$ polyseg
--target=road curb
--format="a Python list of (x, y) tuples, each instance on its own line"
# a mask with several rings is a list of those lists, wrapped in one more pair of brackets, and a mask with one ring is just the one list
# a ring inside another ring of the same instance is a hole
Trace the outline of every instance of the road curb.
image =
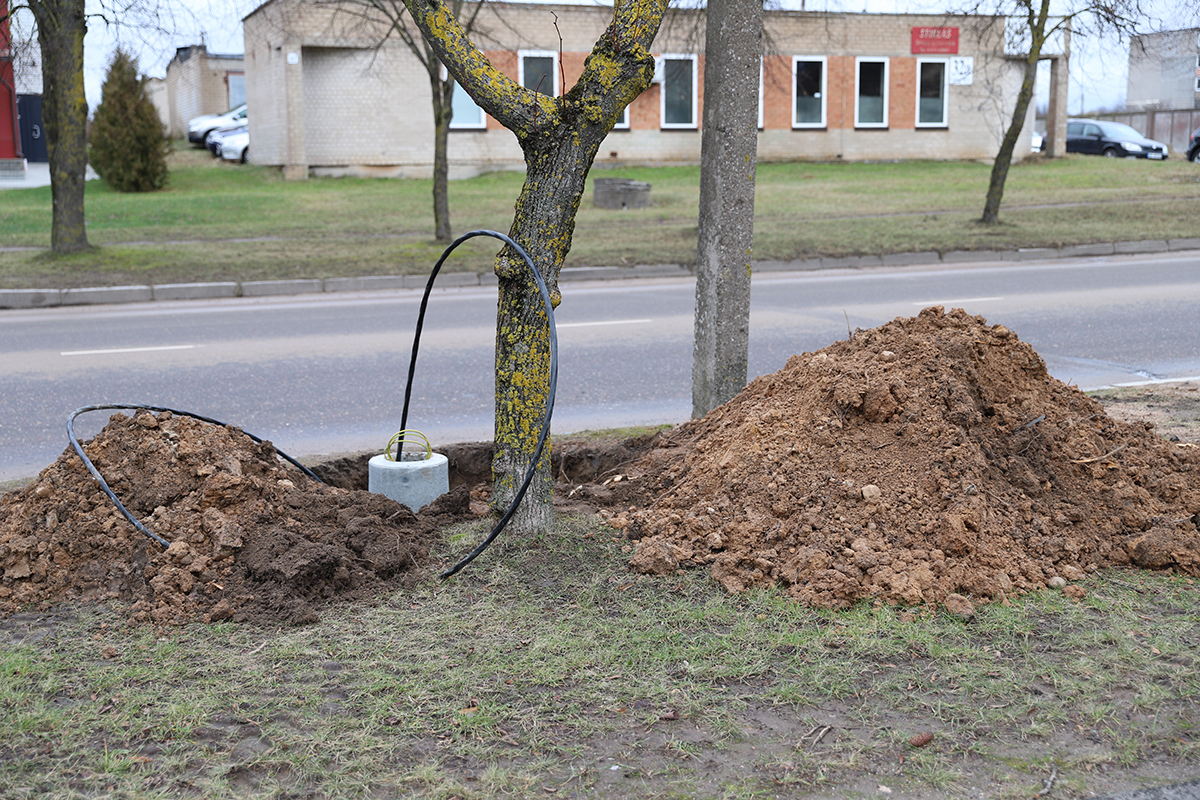
[[(428, 283), (428, 275), (392, 275), (343, 278), (194, 283), (61, 289), (0, 289), (0, 309), (32, 309), (58, 306), (240, 297), (263, 297), (336, 292), (422, 288)], [(1023, 248), (1015, 250), (906, 252), (866, 256), (805, 258), (788, 261), (761, 261), (753, 263), (755, 273), (809, 271), (833, 269), (862, 269), (867, 267), (969, 264), (991, 262), (1022, 262), (1104, 256), (1116, 254), (1142, 254), (1200, 250), (1200, 238), (1066, 245), (1059, 248)], [(688, 267), (674, 264), (563, 268), (559, 282), (610, 281), (644, 278), (685, 277), (694, 274)], [(493, 273), (467, 273), (452, 272), (438, 274), (437, 288), (496, 285), (497, 279)]]

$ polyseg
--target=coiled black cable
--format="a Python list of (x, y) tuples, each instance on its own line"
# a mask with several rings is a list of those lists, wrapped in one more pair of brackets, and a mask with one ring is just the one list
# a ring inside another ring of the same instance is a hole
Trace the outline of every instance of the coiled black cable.
[[(498, 239), (514, 249), (527, 265), (538, 287), (546, 312), (550, 338), (550, 374), (546, 406), (536, 447), (522, 483), (508, 509), (485, 540), (453, 567), (440, 575), (443, 579), (453, 576), (481, 554), (502, 532), (521, 503), (534, 476), (548, 437), (556, 392), (558, 365), (558, 349), (552, 302), (545, 281), (525, 250), (507, 235), (492, 230), (474, 230), (460, 236), (446, 249), (432, 270), (420, 304), (404, 397), (400, 429), (406, 430), (417, 356), (428, 302), (435, 281), (445, 261), (458, 246), (469, 239), (483, 236)], [(191, 412), (144, 404), (99, 404), (78, 408), (69, 416), (66, 426), (69, 440), (88, 470), (120, 512), (137, 530), (164, 547), (169, 547), (170, 543), (148, 529), (124, 506), (87, 455), (74, 432), (74, 419), (85, 413), (101, 410), (145, 410), (189, 417), (220, 426), (227, 426), (223, 422)], [(277, 449), (276, 453), (314, 480), (323, 482), (318, 476), (291, 456)], [(397, 445), (396, 459), (400, 459), (404, 441), (401, 436)], [(255, 442), (263, 443), (261, 438), (244, 431)]]
[[(137, 530), (164, 547), (169, 547), (170, 543), (145, 527), (124, 505), (113, 491), (85, 452), (74, 432), (74, 422), (76, 418), (85, 413), (101, 410), (146, 410), (154, 412), (168, 412), (174, 415), (189, 417), (225, 428), (227, 424), (208, 417), (185, 411), (143, 404), (100, 404), (77, 408), (68, 418), (66, 426), (68, 439), (86, 467), (99, 484), (101, 489), (114, 504), (122, 515), (135, 526)], [(276, 449), (277, 454), (298, 468), (309, 477), (318, 482), (323, 482), (318, 476), (291, 456)], [(265, 440), (244, 431), (242, 432), (254, 441), (260, 443)]]
[[(432, 270), (420, 305), (404, 398), (400, 429), (406, 430), (411, 394), (420, 339), (429, 296), (442, 266), (450, 254), (462, 243), (472, 238), (483, 236), (494, 238), (505, 243), (521, 256), (536, 282), (546, 312), (550, 341), (550, 374), (546, 406), (537, 443), (523, 481), (509, 507), (488, 536), (469, 554), (439, 577), (443, 579), (451, 577), (470, 563), (490, 545), (504, 529), (521, 503), (534, 476), (549, 432), (556, 392), (558, 365), (558, 349), (552, 302), (545, 281), (525, 250), (507, 235), (492, 230), (473, 230), (457, 238), (445, 251)], [(403, 441), (402, 436), (397, 443), (396, 459), (400, 460)]]

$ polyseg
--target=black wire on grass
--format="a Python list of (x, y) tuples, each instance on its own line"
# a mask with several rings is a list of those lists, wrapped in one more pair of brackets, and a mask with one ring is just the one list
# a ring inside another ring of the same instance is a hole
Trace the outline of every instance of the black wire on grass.
[[(538, 287), (546, 313), (550, 339), (550, 373), (546, 407), (536, 447), (522, 483), (508, 509), (485, 540), (453, 567), (440, 575), (443, 579), (453, 576), (481, 554), (503, 531), (522, 501), (534, 476), (549, 433), (557, 386), (558, 356), (557, 336), (552, 303), (544, 280), (525, 250), (511, 238), (496, 231), (474, 230), (460, 236), (444, 252), (432, 270), (421, 301), (406, 384), (400, 429), (407, 431), (407, 421), (419, 344), (429, 297), (435, 280), (448, 256), (463, 242), (481, 236), (497, 239), (512, 247), (521, 257), (529, 269)], [(101, 410), (145, 410), (189, 417), (220, 426), (227, 426), (223, 422), (190, 412), (145, 404), (98, 404), (78, 408), (69, 416), (66, 427), (69, 440), (86, 467), (121, 513), (140, 532), (167, 548), (170, 543), (149, 530), (127, 510), (85, 453), (74, 432), (74, 419), (85, 413)], [(277, 454), (318, 482), (324, 483), (315, 473), (284, 452), (276, 450)], [(400, 460), (405, 437), (399, 436), (396, 459)], [(262, 444), (263, 439), (243, 431), (253, 440)]]
[[(558, 357), (557, 337), (552, 304), (545, 281), (525, 250), (508, 236), (492, 230), (473, 230), (457, 238), (445, 251), (434, 267), (428, 280), (420, 306), (405, 392), (400, 429), (406, 431), (409, 407), (420, 339), (429, 296), (442, 266), (452, 251), (469, 239), (482, 236), (493, 238), (505, 243), (521, 256), (537, 284), (546, 313), (550, 339), (550, 374), (546, 406), (536, 447), (522, 483), (508, 509), (485, 539), (469, 554), (439, 577), (443, 579), (449, 578), (464, 568), (488, 547), (504, 529), (521, 503), (534, 476), (549, 432), (557, 385)], [(400, 460), (404, 440), (401, 436), (397, 443), (396, 460)]]
[[(229, 427), (227, 424), (211, 418), (185, 411), (143, 404), (101, 404), (82, 407), (74, 411), (69, 417), (66, 425), (68, 438), (73, 447), (102, 490), (109, 498), (124, 517), (140, 532), (165, 547), (169, 547), (170, 543), (148, 529), (126, 508), (113, 491), (85, 452), (74, 432), (74, 420), (84, 413), (102, 410), (146, 410), (154, 412), (168, 412), (174, 415), (189, 417), (218, 426)], [(289, 455), (276, 449), (277, 455), (294, 465), (310, 478), (319, 482), (324, 483), (316, 474)], [(265, 440), (247, 432), (241, 431), (255, 442), (261, 443)]]

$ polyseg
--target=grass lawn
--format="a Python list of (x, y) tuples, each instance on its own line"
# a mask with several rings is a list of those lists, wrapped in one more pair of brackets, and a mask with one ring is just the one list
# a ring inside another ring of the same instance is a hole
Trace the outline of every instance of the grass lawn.
[[(173, 157), (169, 188), (149, 194), (118, 194), (99, 181), (88, 182), (86, 206), (89, 236), (97, 251), (64, 258), (49, 255), (50, 188), (0, 191), (0, 248), (33, 248), (0, 251), (0, 288), (22, 288), (427, 273), (443, 248), (433, 242), (430, 181), (333, 178), (286, 183), (275, 169), (225, 164), (203, 151), (182, 147)], [(1200, 169), (1182, 159), (1159, 163), (1073, 156), (1057, 160), (1036, 159), (1014, 166), (1009, 177), (1000, 226), (977, 224), (991, 167), (979, 162), (825, 163), (762, 164), (758, 169), (755, 257), (762, 260), (934, 250), (995, 249), (1196, 236), (1195, 205), (1200, 196)], [(629, 177), (653, 183), (653, 207), (612, 213), (591, 207), (589, 191), (580, 209), (569, 266), (695, 262), (699, 167), (597, 170), (592, 175)], [(455, 229), (490, 228), (507, 232), (523, 176), (509, 171), (451, 183), (450, 200)], [(459, 249), (447, 269), (489, 271), (495, 247), (477, 240)]]
[[(914, 797), (1030, 798), (1050, 782), (1057, 798), (1190, 779), (1200, 763), (1199, 585), (1192, 579), (1138, 571), (1109, 571), (1084, 581), (1088, 595), (1079, 603), (1051, 590), (980, 608), (970, 624), (927, 610), (861, 605), (847, 612), (814, 611), (770, 591), (729, 596), (701, 570), (659, 579), (631, 574), (623, 541), (598, 518), (562, 519), (554, 535), (536, 539), (504, 538), (461, 577), (442, 583), (432, 576), (373, 602), (327, 610), (321, 623), (273, 631), (226, 623), (173, 630), (126, 629), (117, 610), (89, 605), (0, 619), (0, 798), (571, 797), (601, 798)], [(484, 529), (468, 525), (450, 531), (432, 571), (464, 553)]]

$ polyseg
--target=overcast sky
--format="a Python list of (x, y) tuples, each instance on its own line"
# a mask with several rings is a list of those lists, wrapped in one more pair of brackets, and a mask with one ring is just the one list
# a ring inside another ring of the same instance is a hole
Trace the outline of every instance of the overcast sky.
[[(200, 43), (202, 34), (210, 51), (221, 53), (243, 53), (243, 43), (240, 19), (260, 5), (260, 0), (167, 0), (178, 13), (173, 24), (177, 32), (169, 36), (149, 36), (143, 33), (110, 29), (98, 21), (92, 23), (85, 44), (85, 67), (86, 89), (89, 105), (94, 109), (100, 99), (101, 87), (107, 64), (118, 41), (123, 38), (138, 55), (142, 72), (161, 78), (177, 47)], [(1073, 43), (1068, 107), (1071, 114), (1123, 105), (1126, 93), (1128, 42), (1098, 41), (1076, 37)], [(948, 6), (935, 0), (807, 0), (807, 10), (821, 10), (877, 13), (940, 12)], [(1038, 95), (1040, 104), (1045, 102), (1048, 72), (1044, 69)], [(1198, 24), (1196, 20), (1176, 19), (1171, 27), (1187, 27)], [(800, 0), (783, 0), (783, 7), (800, 8)]]

